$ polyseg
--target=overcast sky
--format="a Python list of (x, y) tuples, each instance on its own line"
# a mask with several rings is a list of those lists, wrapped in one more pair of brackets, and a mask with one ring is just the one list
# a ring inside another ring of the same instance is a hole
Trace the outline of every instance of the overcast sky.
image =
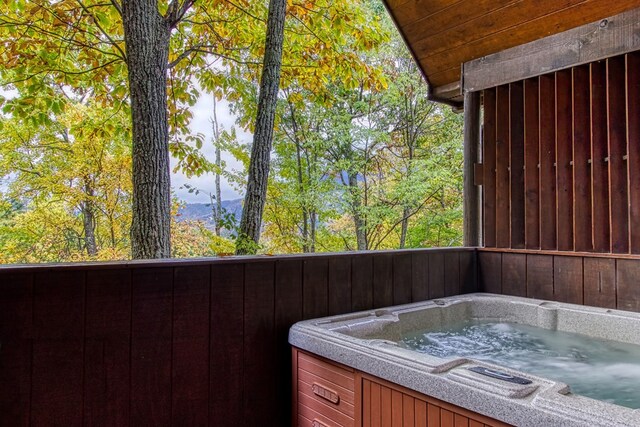
[[(191, 108), (193, 119), (191, 125), (191, 129), (194, 134), (200, 133), (206, 136), (202, 151), (208, 160), (215, 161), (215, 152), (212, 142), (212, 128), (210, 120), (213, 112), (213, 101), (211, 95), (203, 94), (196, 105)], [(209, 174), (198, 177), (187, 178), (184, 174), (179, 172), (171, 174), (171, 184), (176, 195), (182, 200), (188, 203), (210, 203), (209, 197), (204, 194), (196, 195), (181, 187), (186, 183), (211, 193), (215, 192), (214, 176)], [(224, 101), (218, 101), (216, 111), (219, 124), (228, 131), (235, 123), (235, 118), (230, 112), (228, 103)], [(222, 177), (222, 200), (239, 199), (243, 195), (237, 193)], [(222, 153), (222, 157), (228, 168), (238, 170), (242, 169), (242, 164), (226, 153)], [(237, 128), (237, 138), (245, 144), (251, 141), (252, 135)], [(172, 159), (172, 171), (176, 162)]]

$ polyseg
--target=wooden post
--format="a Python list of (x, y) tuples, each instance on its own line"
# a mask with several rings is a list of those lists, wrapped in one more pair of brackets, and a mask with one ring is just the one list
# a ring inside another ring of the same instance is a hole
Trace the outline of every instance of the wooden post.
[(480, 92), (464, 92), (464, 176), (463, 199), (464, 221), (463, 230), (464, 242), (464, 246), (479, 246), (480, 240), (480, 229), (479, 192), (477, 187), (474, 182), (474, 165), (478, 160), (478, 154), (480, 114)]

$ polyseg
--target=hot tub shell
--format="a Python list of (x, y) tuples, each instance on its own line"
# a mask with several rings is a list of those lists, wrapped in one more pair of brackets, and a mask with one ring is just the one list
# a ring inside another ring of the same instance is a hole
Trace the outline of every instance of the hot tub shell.
[[(572, 394), (566, 384), (468, 358), (440, 358), (399, 347), (397, 343), (403, 333), (423, 329), (437, 329), (471, 319), (516, 323), (640, 345), (640, 314), (627, 312), (509, 296), (476, 293), (375, 310), (299, 322), (290, 329), (289, 338), (291, 345), (423, 394), (507, 423), (519, 426), (581, 426), (589, 425), (612, 426), (640, 426), (640, 411)], [(516, 384), (478, 374), (467, 369), (476, 365), (530, 380), (531, 384)]]

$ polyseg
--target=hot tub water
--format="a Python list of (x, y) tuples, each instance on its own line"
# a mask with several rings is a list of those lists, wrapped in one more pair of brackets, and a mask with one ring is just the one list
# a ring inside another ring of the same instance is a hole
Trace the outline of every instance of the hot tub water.
[(549, 330), (520, 324), (479, 321), (467, 321), (462, 324), (439, 330), (415, 331), (404, 335), (399, 344), (410, 349), (442, 358), (453, 357), (464, 357), (484, 361), (570, 384), (573, 393), (632, 408), (640, 408), (640, 346), (612, 341), (596, 339), (577, 334)]

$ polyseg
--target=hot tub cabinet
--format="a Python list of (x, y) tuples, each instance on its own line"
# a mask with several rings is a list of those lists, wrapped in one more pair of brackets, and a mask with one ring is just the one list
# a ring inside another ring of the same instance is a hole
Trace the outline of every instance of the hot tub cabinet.
[(566, 384), (470, 358), (451, 357), (441, 358), (414, 351), (397, 344), (401, 335), (406, 332), (452, 324), (471, 319), (518, 323), (545, 329), (576, 333), (633, 344), (640, 343), (640, 314), (537, 300), (488, 294), (470, 294), (384, 309), (299, 322), (290, 329), (289, 342), (293, 346), (294, 390), (293, 420), (299, 426), (327, 427), (348, 426), (518, 426), (640, 426), (640, 411), (573, 394)]
[(507, 424), (457, 406), (446, 403), (409, 389), (297, 349), (293, 347), (294, 387), (294, 419), (299, 427), (348, 427), (361, 426), (365, 427), (384, 426), (412, 427), (417, 426), (454, 427), (501, 427)]

